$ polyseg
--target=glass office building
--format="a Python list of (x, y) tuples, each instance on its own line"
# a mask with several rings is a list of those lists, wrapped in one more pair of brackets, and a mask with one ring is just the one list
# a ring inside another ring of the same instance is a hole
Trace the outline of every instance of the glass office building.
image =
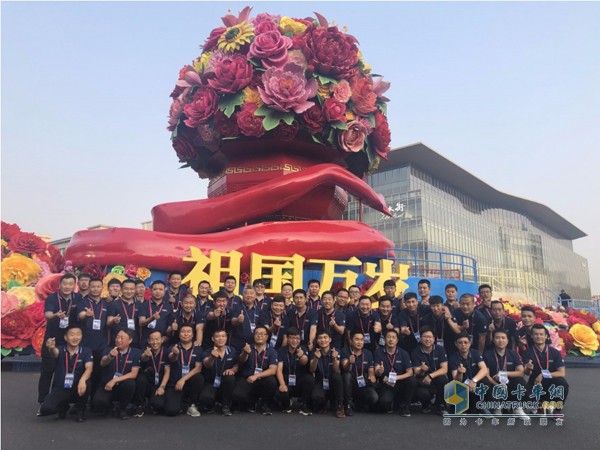
[(573, 251), (572, 241), (586, 234), (547, 207), (538, 203), (501, 193), (443, 157), (423, 144), (416, 144), (391, 151), (388, 160), (382, 162), (377, 173), (367, 176), (367, 183), (384, 196), (394, 217), (389, 217), (361, 204), (351, 197), (344, 217), (351, 220), (361, 220), (382, 232), (400, 248), (419, 252), (395, 252), (422, 255), (423, 259), (411, 268), (411, 275), (418, 276), (452, 278), (451, 272), (456, 270), (440, 264), (440, 252), (460, 254), (477, 260), (478, 283), (489, 282), (496, 292), (521, 292), (534, 301), (551, 303), (563, 288), (574, 298), (591, 298), (587, 260)]

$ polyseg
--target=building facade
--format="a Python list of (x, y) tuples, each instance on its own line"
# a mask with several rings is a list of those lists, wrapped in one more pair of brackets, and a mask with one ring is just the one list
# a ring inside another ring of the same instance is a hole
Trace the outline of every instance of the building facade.
[(398, 258), (415, 259), (411, 272), (415, 276), (451, 278), (466, 267), (459, 263), (460, 257), (445, 254), (458, 254), (474, 258), (477, 262), (477, 283), (490, 282), (495, 292), (517, 292), (525, 294), (528, 299), (548, 304), (556, 298), (561, 289), (565, 289), (573, 298), (590, 298), (591, 294), (587, 260), (573, 251), (572, 241), (586, 234), (544, 205), (501, 193), (421, 143), (392, 150), (388, 160), (382, 162), (377, 173), (367, 176), (367, 183), (384, 196), (394, 217), (389, 217), (361, 204), (351, 197), (344, 218), (352, 220), (362, 220), (380, 231), (395, 243), (398, 248), (410, 250), (406, 252), (396, 252)]

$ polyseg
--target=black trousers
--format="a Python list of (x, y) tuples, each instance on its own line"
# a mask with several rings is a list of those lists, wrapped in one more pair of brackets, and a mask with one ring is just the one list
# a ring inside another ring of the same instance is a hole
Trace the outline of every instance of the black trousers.
[(48, 348), (44, 345), (41, 351), (41, 360), (40, 375), (38, 385), (38, 403), (42, 403), (48, 394), (52, 383), (52, 379), (57, 365), (57, 358), (53, 358), (50, 354)]
[(67, 413), (70, 403), (74, 403), (77, 410), (83, 412), (85, 409), (90, 392), (90, 383), (89, 379), (86, 383), (86, 390), (83, 396), (79, 396), (77, 385), (73, 385), (70, 389), (62, 388), (53, 388), (49, 394), (45, 398), (40, 409), (40, 415), (45, 416), (55, 414), (59, 412)]
[(236, 383), (232, 396), (235, 403), (248, 407), (254, 405), (257, 401), (260, 398), (267, 403), (272, 401), (277, 387), (276, 376), (269, 376), (267, 377), (258, 379), (253, 383), (249, 383), (246, 377), (239, 378)]
[(165, 405), (166, 389), (163, 395), (156, 395), (156, 391), (158, 387), (154, 385), (154, 374), (150, 371), (146, 372), (141, 372), (136, 379), (136, 384), (134, 396), (132, 402), (136, 406), (143, 406), (146, 400), (149, 399), (149, 402), (153, 409), (157, 411), (164, 411)]
[(363, 407), (370, 407), (376, 404), (378, 400), (378, 395), (372, 383), (365, 378), (366, 386), (361, 388), (358, 385), (356, 378), (350, 372), (344, 372), (342, 375), (344, 394), (344, 401), (346, 405), (350, 405), (354, 404)]
[(437, 406), (444, 405), (444, 387), (448, 382), (448, 378), (445, 374), (434, 378), (429, 385), (424, 384), (421, 377), (418, 381), (418, 385), (416, 393), (419, 400), (422, 404), (424, 408), (429, 405), (434, 395), (436, 396), (435, 405)]
[[(509, 381), (507, 385), (507, 401), (518, 401), (517, 395), (511, 393), (516, 391), (519, 384), (525, 389), (527, 385), (525, 379), (522, 377), (515, 377), (513, 378), (509, 378)], [(494, 385), (492, 385), (486, 377), (478, 382), (477, 385), (486, 384), (489, 388), (484, 398), (488, 401), (504, 401), (501, 399), (494, 399), (493, 394)], [(470, 393), (470, 404), (473, 405), (480, 400), (480, 397), (474, 394), (475, 393)], [(522, 397), (521, 401), (526, 401), (528, 398)]]
[[(204, 379), (202, 375), (198, 373), (186, 381), (185, 385), (181, 391), (176, 391), (174, 386), (167, 387), (164, 397), (164, 411), (167, 416), (176, 416), (183, 407), (184, 402), (188, 404), (198, 404), (200, 393), (202, 390), (204, 383)], [(159, 397), (154, 399), (155, 404), (160, 411), (161, 405), (162, 399)]]
[(94, 394), (97, 390), (100, 385), (100, 382), (102, 374), (102, 368), (100, 364), (101, 358), (102, 358), (103, 350), (95, 350), (92, 352), (93, 358), (93, 368), (90, 380), (91, 380), (91, 395), (93, 400)]
[(344, 396), (343, 381), (340, 373), (332, 373), (329, 377), (329, 391), (324, 390), (322, 380), (316, 381), (316, 382), (311, 395), (311, 400), (312, 408), (316, 411), (323, 409), (325, 407), (327, 400), (333, 400), (336, 407), (343, 404)]
[(417, 388), (417, 379), (413, 376), (412, 376), (405, 379), (396, 381), (396, 383), (392, 386), (381, 382), (377, 389), (378, 397), (378, 404), (381, 409), (386, 412), (406, 406), (411, 403)]
[(278, 388), (274, 396), (277, 402), (284, 406), (289, 405), (291, 397), (298, 397), (304, 406), (308, 407), (310, 406), (311, 396), (315, 383), (315, 377), (311, 374), (307, 373), (296, 380), (296, 385), (290, 387), (288, 384), (288, 380), (285, 380), (288, 387), (288, 392), (280, 392)]
[(214, 387), (213, 382), (206, 382), (200, 394), (199, 403), (203, 406), (209, 408), (213, 407), (216, 401), (219, 400), (224, 405), (230, 407), (232, 402), (232, 396), (236, 383), (235, 375), (230, 375), (221, 377), (221, 383), (219, 387)]
[(106, 391), (103, 384), (100, 386), (95, 393), (92, 404), (95, 410), (101, 411), (105, 411), (112, 408), (112, 402), (119, 402), (119, 409), (124, 410), (132, 400), (135, 393), (136, 384), (134, 379), (128, 379), (113, 387), (112, 391)]
[[(567, 381), (564, 377), (554, 377), (550, 379), (542, 378), (541, 384), (545, 394), (540, 397), (540, 402), (548, 401), (552, 402), (552, 401), (556, 402), (560, 401), (565, 402), (568, 395), (569, 389), (569, 385)], [(557, 388), (562, 387), (564, 394), (562, 399), (556, 396), (556, 392), (552, 399), (550, 389), (553, 384)], [(532, 398), (528, 398), (531, 393), (534, 385), (534, 381), (531, 377), (530, 379), (527, 391), (528, 400), (535, 400)]]

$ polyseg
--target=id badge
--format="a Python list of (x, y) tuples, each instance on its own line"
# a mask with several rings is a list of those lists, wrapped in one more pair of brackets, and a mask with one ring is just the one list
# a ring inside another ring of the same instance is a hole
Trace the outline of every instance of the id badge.
[(61, 319), (60, 318), (59, 324), (59, 328), (63, 329), (68, 328), (69, 324), (69, 317), (67, 316)]
[(543, 378), (550, 379), (552, 378), (551, 372), (548, 370), (542, 370), (541, 373)]
[(65, 376), (64, 384), (64, 388), (70, 389), (73, 385), (74, 379), (74, 374), (72, 373), (67, 373)]
[(101, 330), (101, 323), (100, 319), (93, 319), (92, 328), (92, 330)]
[(131, 330), (135, 330), (135, 323), (134, 319), (127, 319), (127, 328)]
[(153, 329), (155, 328), (157, 323), (156, 319), (152, 320), (147, 326), (147, 328)]
[(221, 384), (221, 378), (220, 376), (216, 376), (213, 383), (213, 387), (215, 388), (219, 388)]
[(392, 371), (390, 371), (388, 375), (388, 382), (391, 384), (395, 384), (397, 380), (397, 373)]
[(441, 347), (444, 347), (444, 339), (437, 339), (437, 345)]
[(368, 332), (364, 334), (364, 344), (370, 344), (371, 342), (371, 337), (369, 332)]
[(289, 374), (288, 379), (288, 386), (290, 386), (291, 387), (296, 386), (296, 375), (294, 374)]
[(509, 378), (508, 380), (507, 372), (505, 371), (500, 371), (498, 372), (499, 378), (499, 382), (502, 384), (508, 384)]
[(115, 372), (113, 376), (113, 379), (116, 378), (122, 377), (123, 375), (122, 373), (116, 372)]
[(272, 335), (269, 343), (270, 347), (275, 348), (276, 344), (277, 344), (278, 336), (276, 335)]
[(305, 334), (304, 330), (305, 329), (301, 330), (301, 339), (303, 342), (305, 338)]
[(326, 391), (330, 390), (329, 389), (329, 380), (326, 378), (324, 378), (323, 381), (323, 389)]
[(419, 343), (421, 342), (420, 333), (421, 332), (415, 332), (414, 334), (415, 340), (416, 340), (418, 344)]
[(366, 387), (366, 383), (365, 379), (363, 375), (357, 377), (357, 383), (359, 388), (363, 388)]
[(256, 328), (256, 324), (251, 322), (250, 325), (251, 332), (254, 333), (254, 332)]
[(160, 383), (160, 375), (159, 373), (155, 373), (154, 378), (154, 382), (155, 386), (158, 386)]
[(463, 383), (464, 384), (468, 386), (471, 380), (469, 379), (471, 378), (468, 378), (464, 380)]
[(385, 345), (385, 337), (382, 335), (381, 334), (379, 341), (379, 346), (384, 347)]
[(190, 366), (188, 365), (183, 365), (182, 368), (182, 377), (188, 374), (189, 374), (190, 370)]
[(263, 372), (263, 369), (261, 368), (257, 368), (259, 367), (255, 368), (254, 375), (257, 375)]

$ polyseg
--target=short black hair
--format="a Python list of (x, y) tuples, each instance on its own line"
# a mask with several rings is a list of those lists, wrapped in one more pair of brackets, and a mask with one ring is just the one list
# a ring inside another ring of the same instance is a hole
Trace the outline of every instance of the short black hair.
[(430, 297), (429, 301), (430, 305), (439, 304), (443, 304), (443, 299), (441, 296), (437, 295), (434, 295)]
[(417, 294), (414, 292), (407, 292), (403, 295), (403, 299), (405, 302), (410, 299), (417, 299)]
[(153, 287), (158, 284), (160, 284), (164, 287), (166, 288), (166, 283), (164, 281), (160, 280), (156, 280), (152, 282), (150, 287), (152, 288)]
[(117, 285), (122, 286), (122, 284), (120, 280), (116, 278), (113, 278), (108, 281), (107, 286), (109, 287), (113, 285)]
[(387, 287), (396, 287), (396, 282), (394, 280), (390, 279), (384, 282), (384, 288)]
[(417, 284), (419, 285), (422, 284), (426, 284), (429, 286), (427, 287), (431, 287), (431, 282), (429, 280), (425, 279), (420, 279)]

